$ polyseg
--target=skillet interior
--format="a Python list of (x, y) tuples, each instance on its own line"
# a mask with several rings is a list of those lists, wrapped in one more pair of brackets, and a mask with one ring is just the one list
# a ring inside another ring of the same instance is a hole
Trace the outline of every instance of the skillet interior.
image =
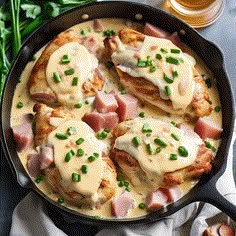
[[(1, 126), (2, 144), (7, 158), (20, 185), (24, 187), (30, 188), (43, 197), (50, 206), (56, 209), (60, 209), (64, 213), (85, 223), (110, 224), (111, 220), (114, 223), (141, 223), (154, 221), (169, 215), (186, 205), (194, 201), (201, 200), (212, 202), (206, 194), (200, 197), (201, 189), (206, 189), (210, 187), (214, 187), (217, 180), (223, 173), (226, 167), (228, 150), (232, 135), (235, 114), (234, 113), (233, 97), (230, 82), (224, 69), (222, 54), (216, 46), (201, 37), (198, 33), (183, 22), (172, 16), (160, 10), (142, 4), (123, 2), (102, 2), (93, 4), (77, 9), (68, 12), (50, 21), (39, 29), (27, 39), (22, 48), (10, 71), (5, 87), (1, 107)], [(96, 18), (126, 18), (143, 23), (149, 22), (162, 28), (170, 32), (170, 33), (183, 31), (186, 33), (180, 35), (181, 40), (191, 47), (202, 59), (214, 74), (217, 80), (217, 85), (219, 92), (222, 105), (223, 119), (223, 124), (222, 143), (215, 158), (212, 172), (208, 175), (203, 176), (197, 185), (186, 195), (176, 202), (169, 205), (165, 208), (143, 217), (132, 219), (120, 219), (106, 220), (96, 219), (65, 208), (49, 199), (45, 194), (38, 190), (30, 179), (19, 159), (14, 146), (12, 132), (10, 126), (10, 120), (12, 101), (16, 85), (22, 71), (28, 62), (37, 51), (59, 33), (76, 24)], [(137, 16), (142, 16), (142, 20), (136, 20)], [(89, 19), (84, 19), (87, 15)]]

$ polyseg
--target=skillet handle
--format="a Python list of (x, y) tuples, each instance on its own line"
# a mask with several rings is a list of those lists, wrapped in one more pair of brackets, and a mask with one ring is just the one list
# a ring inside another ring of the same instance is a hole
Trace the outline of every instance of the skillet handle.
[[(230, 217), (230, 218), (236, 222), (236, 201), (235, 204), (234, 204), (225, 198), (217, 189), (215, 185), (216, 184), (206, 184), (202, 186), (200, 190), (196, 192), (194, 197), (195, 199), (195, 201), (201, 201), (212, 204), (213, 205), (220, 210)], [(236, 195), (236, 191), (234, 194)]]

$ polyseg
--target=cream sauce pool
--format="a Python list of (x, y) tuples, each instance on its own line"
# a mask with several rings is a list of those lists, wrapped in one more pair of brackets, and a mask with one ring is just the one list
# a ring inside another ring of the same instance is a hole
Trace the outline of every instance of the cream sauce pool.
[[(21, 76), (20, 81), (16, 88), (13, 100), (13, 104), (11, 110), (11, 126), (21, 123), (20, 117), (24, 114), (33, 112), (32, 109), (36, 101), (31, 100), (27, 88), (27, 82), (30, 74), (35, 62), (32, 61), (28, 63)], [(174, 121), (177, 123), (186, 123), (191, 129), (194, 124), (188, 117), (168, 114), (149, 104), (144, 104), (139, 102), (138, 112), (144, 112), (146, 117), (156, 118), (168, 122)], [(220, 102), (218, 92), (215, 85), (213, 76), (204, 64), (190, 48), (187, 55), (181, 55), (186, 59), (190, 54), (196, 64), (195, 67), (199, 73), (204, 75), (212, 79), (212, 85), (208, 90), (213, 107), (220, 106)], [(102, 144), (97, 140), (90, 136), (86, 127), (73, 121), (68, 121), (77, 128), (82, 136), (88, 133), (89, 139), (91, 143), (83, 147), (89, 152), (96, 152), (100, 154), (105, 150), (108, 154), (111, 143), (111, 137), (106, 138)], [(84, 79), (98, 63), (96, 58), (91, 57), (84, 51), (76, 43), (72, 43), (75, 50), (70, 53), (72, 55), (76, 51), (75, 55), (79, 55), (83, 54), (87, 59), (83, 62), (72, 56), (72, 60), (75, 65), (81, 66), (85, 61), (86, 65), (84, 71), (78, 71), (76, 75), (83, 81)], [(148, 213), (138, 207), (139, 203), (145, 202), (145, 198), (150, 189), (146, 186), (131, 186), (131, 193), (135, 201), (135, 207), (129, 210), (128, 217), (137, 217)], [(123, 19), (102, 19), (102, 23), (105, 29), (112, 29), (116, 31), (128, 26), (143, 33), (143, 26), (137, 23), (129, 22)], [(67, 203), (62, 203), (67, 207), (88, 215), (106, 218), (112, 217), (111, 212), (111, 200), (109, 200), (99, 209), (80, 209)], [(56, 159), (55, 164), (61, 168), (61, 172), (66, 186), (75, 191), (78, 187), (76, 184), (68, 184), (68, 178), (67, 169), (62, 167), (60, 156), (60, 152), (65, 152), (65, 144), (59, 146), (52, 133), (49, 137), (49, 142), (57, 147)], [(85, 113), (93, 110), (93, 97), (84, 100), (72, 87), (71, 90), (72, 95), (71, 100), (79, 99), (83, 106), (79, 109), (74, 109), (73, 112), (76, 118), (80, 119)], [(121, 85), (117, 82), (118, 78), (116, 72), (112, 69), (103, 66), (102, 74), (106, 80), (103, 90), (109, 92), (115, 88), (122, 89)], [(86, 31), (86, 36), (92, 35), (99, 39), (101, 44), (104, 38), (102, 32), (98, 33), (93, 31), (93, 21), (89, 21), (71, 27), (82, 37), (81, 32)], [(56, 65), (55, 60), (58, 60), (71, 49), (69, 43), (56, 52), (60, 55), (54, 54), (49, 62), (47, 69), (48, 78), (52, 78)], [(47, 183), (43, 181), (38, 184), (35, 183), (39, 189), (52, 199), (56, 201), (60, 196), (52, 192)], [(97, 182), (93, 183), (90, 188), (85, 179), (82, 190), (85, 193), (94, 193), (97, 188)], [(66, 100), (63, 94), (68, 94), (65, 87), (61, 87), (54, 83), (54, 90), (61, 95), (60, 99), (62, 103)], [(184, 194), (190, 190), (196, 183), (196, 181), (186, 181), (180, 186)], [(209, 117), (221, 126), (222, 124), (222, 113), (213, 111)], [(19, 153), (19, 157), (26, 169), (27, 159), (27, 155), (33, 150), (29, 150)], [(183, 68), (180, 73), (191, 75), (190, 64)], [(125, 149), (126, 140), (118, 140), (116, 144)], [(97, 162), (93, 169), (102, 170), (102, 162)], [(152, 175), (158, 175), (167, 167), (159, 167), (159, 173), (152, 173)], [(210, 140), (215, 147), (218, 147), (220, 141)], [(117, 195), (125, 189), (118, 186), (117, 181)], [(143, 162), (144, 168), (148, 169), (152, 168), (148, 164)], [(23, 107), (19, 109), (16, 104), (23, 102)], [(95, 173), (97, 179), (101, 178), (101, 173)], [(68, 167), (71, 171), (75, 171), (72, 164)], [(36, 59), (41, 55), (42, 49), (36, 55)], [(189, 162), (180, 165), (187, 165), (194, 160), (190, 158)], [(192, 93), (191, 84), (189, 88), (188, 93)], [(63, 125), (57, 129), (66, 129)], [(81, 165), (77, 159), (75, 165)], [(170, 171), (172, 169), (171, 165), (167, 165)], [(134, 154), (140, 156), (142, 152)], [(171, 44), (169, 47), (177, 48)], [(163, 47), (167, 47), (166, 41)], [(167, 70), (173, 70), (173, 68), (167, 68)], [(183, 136), (183, 142), (186, 142), (185, 138)], [(135, 71), (132, 73), (139, 73), (139, 71)], [(95, 149), (89, 150), (92, 146)], [(179, 103), (176, 101), (177, 108)], [(156, 132), (160, 132), (157, 128)], [(62, 65), (65, 67), (68, 65)], [(82, 127), (84, 129), (78, 129)]]

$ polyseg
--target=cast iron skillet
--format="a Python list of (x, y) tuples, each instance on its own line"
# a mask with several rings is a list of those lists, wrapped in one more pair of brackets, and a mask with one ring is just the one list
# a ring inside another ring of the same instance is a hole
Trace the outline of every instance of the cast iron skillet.
[[(130, 2), (119, 2), (102, 2), (88, 5), (78, 9), (72, 10), (50, 21), (39, 29), (27, 39), (17, 57), (10, 71), (3, 94), (3, 98), (1, 106), (1, 135), (2, 144), (6, 156), (19, 184), (25, 188), (29, 188), (41, 196), (49, 206), (70, 217), (81, 222), (86, 223), (100, 225), (108, 225), (112, 223), (122, 224), (131, 223), (145, 223), (155, 221), (172, 214), (190, 203), (198, 201), (208, 202), (214, 205), (231, 217), (234, 220), (236, 220), (236, 206), (226, 200), (216, 189), (216, 183), (219, 177), (223, 174), (226, 167), (228, 151), (232, 136), (235, 116), (233, 97), (230, 82), (224, 69), (223, 56), (217, 47), (203, 38), (194, 30), (187, 25), (176, 18), (160, 10), (141, 4)], [(29, 177), (19, 159), (14, 145), (12, 133), (10, 126), (10, 121), (12, 101), (14, 91), (21, 73), (27, 63), (37, 51), (59, 33), (76, 24), (96, 18), (115, 18), (126, 18), (144, 23), (149, 22), (162, 28), (170, 32), (185, 32), (185, 34), (180, 34), (181, 40), (191, 47), (204, 61), (214, 74), (217, 80), (217, 85), (220, 95), (222, 105), (223, 121), (223, 126), (222, 141), (215, 159), (211, 173), (202, 177), (197, 185), (187, 194), (179, 200), (156, 212), (151, 213), (143, 217), (128, 219), (99, 219), (81, 214), (72, 210), (66, 208), (50, 199), (36, 187)]]

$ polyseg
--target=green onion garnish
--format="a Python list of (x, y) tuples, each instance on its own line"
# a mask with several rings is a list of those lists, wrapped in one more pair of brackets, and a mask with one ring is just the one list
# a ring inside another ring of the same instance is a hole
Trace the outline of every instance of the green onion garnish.
[(85, 141), (84, 138), (80, 138), (76, 140), (76, 144), (79, 145), (83, 143)]
[(178, 65), (184, 62), (182, 58), (173, 57), (169, 56), (171, 57), (166, 57), (166, 62), (169, 62), (167, 63)]
[(81, 180), (81, 178), (80, 174), (74, 173), (72, 173), (72, 181), (75, 182), (80, 182)]
[(167, 96), (170, 96), (171, 94), (171, 90), (169, 86), (165, 86), (165, 92)]
[(67, 134), (70, 135), (76, 134), (77, 132), (77, 131), (76, 127), (69, 127), (67, 130)]
[(169, 83), (169, 84), (174, 82), (173, 78), (167, 76), (166, 73), (163, 73), (163, 77), (166, 82)]
[(167, 145), (167, 143), (161, 139), (160, 138), (156, 138), (155, 137), (154, 142), (162, 147), (166, 147)]
[(140, 138), (136, 136), (134, 137), (133, 137), (132, 142), (136, 148), (137, 147), (140, 145)]
[(58, 72), (54, 72), (53, 74), (53, 78), (55, 83), (60, 83), (61, 82), (61, 78)]
[(68, 55), (64, 54), (66, 55), (62, 55), (64, 56), (62, 57), (60, 63), (62, 64), (66, 64), (70, 63), (70, 59), (69, 59)]
[(178, 72), (177, 71), (173, 71), (172, 74), (173, 78), (179, 77), (178, 76)]
[(77, 86), (78, 84), (78, 77), (74, 77), (72, 81), (72, 86)]
[(82, 103), (78, 103), (73, 106), (76, 108), (81, 108), (82, 107)]
[(162, 59), (162, 55), (160, 54), (156, 54), (156, 59), (161, 60)]
[(144, 123), (142, 128), (142, 132), (152, 132), (152, 130), (149, 125), (148, 123)]
[(56, 133), (55, 135), (58, 139), (63, 140), (68, 139), (68, 134), (66, 134)]
[(145, 209), (146, 207), (145, 203), (141, 203), (137, 206), (141, 209)]
[(150, 155), (152, 154), (153, 150), (151, 146), (151, 144), (147, 144), (146, 147), (147, 150)]
[(75, 69), (71, 68), (72, 69), (65, 70), (64, 73), (66, 75), (71, 75), (75, 73)]
[(77, 154), (75, 155), (79, 156), (79, 157), (84, 155), (84, 150), (80, 148), (80, 149), (77, 150)]
[(177, 135), (173, 133), (171, 133), (171, 137), (172, 137), (177, 141), (179, 141), (179, 139), (178, 135)]
[(171, 53), (179, 54), (180, 52), (180, 50), (178, 49), (171, 49)]
[(161, 147), (157, 147), (156, 149), (156, 153), (160, 153), (162, 149)]
[(17, 104), (17, 108), (22, 108), (23, 107), (23, 103), (22, 102), (18, 102)]
[(88, 171), (88, 166), (86, 165), (82, 165), (81, 169), (82, 173), (86, 174)]
[(145, 113), (144, 112), (140, 112), (139, 115), (139, 117), (144, 118), (145, 117)]
[(170, 160), (177, 160), (178, 158), (177, 154), (170, 154), (170, 158), (169, 156)]
[(96, 160), (96, 157), (94, 156), (89, 156), (88, 159), (89, 162), (92, 162)]
[(72, 150), (70, 150), (66, 155), (64, 160), (66, 161), (64, 162), (69, 162), (74, 155), (76, 153)]
[(214, 110), (216, 111), (214, 112), (220, 112), (221, 108), (220, 106), (215, 106)]
[(160, 51), (165, 54), (168, 53), (168, 50), (164, 48), (161, 48)]
[(57, 202), (61, 204), (64, 203), (64, 198), (63, 197), (59, 197), (57, 200)]
[(179, 146), (178, 148), (178, 152), (180, 156), (185, 157), (189, 156), (188, 155), (188, 152), (186, 148), (183, 146)]

